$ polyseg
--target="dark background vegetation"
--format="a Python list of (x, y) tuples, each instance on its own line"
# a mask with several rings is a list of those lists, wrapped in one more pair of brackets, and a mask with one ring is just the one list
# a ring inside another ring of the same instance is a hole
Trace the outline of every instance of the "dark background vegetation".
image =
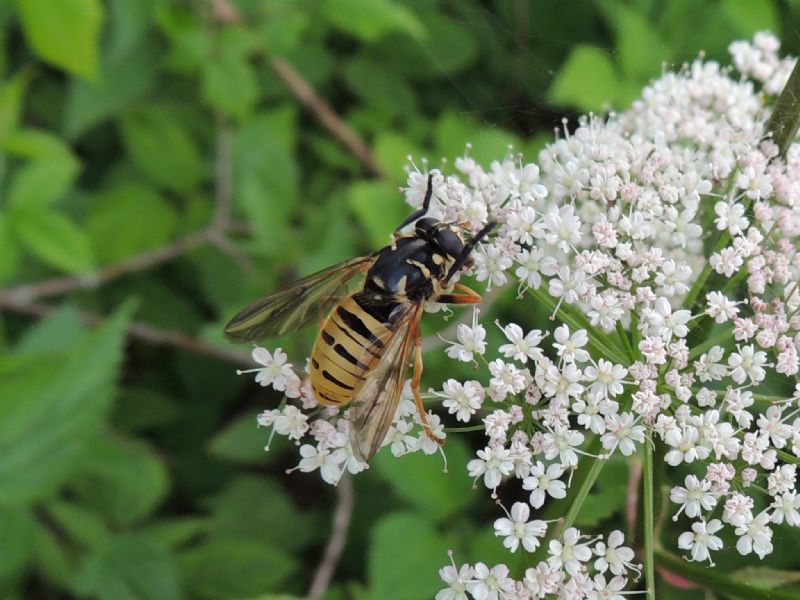
[[(408, 153), (436, 167), (473, 144), (472, 155), (485, 164), (506, 155), (509, 143), (531, 161), (565, 116), (627, 106), (649, 79), (703, 52), (725, 62), (727, 43), (766, 28), (780, 33), (789, 52), (797, 50), (800, 2), (759, 0), (677, 1), (283, 0), (0, 0), (0, 541), (0, 598), (200, 599), (301, 597), (306, 593), (331, 533), (331, 516), (348, 494), (321, 483), (317, 474), (283, 474), (297, 462), (296, 449), (284, 441), (265, 454), (266, 433), (255, 426), (256, 413), (279, 404), (280, 396), (234, 373), (247, 363), (247, 350), (223, 342), (220, 327), (244, 303), (310, 271), (381, 246), (408, 210), (399, 192)], [(527, 558), (504, 551), (490, 524), (500, 514), (484, 490), (472, 491), (464, 465), (482, 439), (478, 434), (453, 436), (447, 446), (451, 473), (443, 476), (439, 457), (376, 458), (371, 469), (354, 480), (355, 507), (341, 562), (325, 599), (413, 600), (433, 597), (450, 547), (459, 561), (505, 562), (520, 576)], [(587, 530), (622, 528), (628, 464), (610, 463), (576, 523)], [(798, 540), (778, 533), (772, 572), (750, 571), (739, 575), (766, 583), (789, 579)], [(508, 296), (495, 297), (491, 314), (532, 327), (549, 328), (546, 318)], [(464, 371), (435, 351), (427, 354), (424, 388)], [(297, 364), (309, 352), (313, 331), (279, 341)], [(751, 562), (726, 549), (718, 561), (733, 571)], [(703, 597), (703, 593), (680, 591), (662, 582), (659, 597)], [(425, 319), (426, 334), (446, 326), (434, 315)], [(675, 550), (677, 529), (664, 533), (665, 546)], [(502, 491), (509, 507), (516, 492)]]

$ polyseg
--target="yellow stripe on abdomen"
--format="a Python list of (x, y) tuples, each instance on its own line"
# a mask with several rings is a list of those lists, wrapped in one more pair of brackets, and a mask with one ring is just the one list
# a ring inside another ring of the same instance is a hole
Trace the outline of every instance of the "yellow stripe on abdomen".
[(368, 313), (350, 296), (333, 309), (323, 323), (314, 345), (311, 356), (310, 373), (311, 384), (318, 402), (327, 405), (345, 405), (351, 401), (355, 390), (382, 356), (383, 350), (380, 339), (386, 339), (387, 327)]

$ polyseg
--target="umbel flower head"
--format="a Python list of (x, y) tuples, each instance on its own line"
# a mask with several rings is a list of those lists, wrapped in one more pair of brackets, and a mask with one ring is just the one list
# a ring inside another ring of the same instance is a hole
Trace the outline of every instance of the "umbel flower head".
[[(778, 56), (778, 39), (764, 33), (730, 46), (733, 69), (700, 59), (651, 83), (627, 111), (602, 118), (587, 116), (539, 153), (537, 165), (510, 155), (484, 168), (467, 154), (455, 160), (456, 173), (433, 172), (433, 218), (468, 223), (475, 232), (492, 219), (501, 225), (476, 248), (472, 274), (489, 287), (513, 287), (520, 304), (548, 308), (553, 322), (498, 323), (507, 341), (496, 349), (489, 344), (478, 313), (443, 350), (453, 361), (475, 362), (480, 368), (467, 382), (449, 378), (429, 393), (447, 424), (475, 422), (485, 426), (486, 441), (469, 464), (469, 475), (501, 501), (507, 488), (529, 492), (531, 509), (562, 500), (568, 513), (573, 470), (583, 462), (642, 453), (648, 443), (656, 446), (667, 465), (682, 468), (669, 497), (683, 532), (671, 544), (689, 560), (713, 564), (713, 554), (723, 548), (762, 558), (771, 552), (774, 526), (800, 526), (795, 464), (800, 456), (800, 251), (800, 145), (782, 148), (764, 131), (776, 96), (784, 86), (796, 61)], [(549, 556), (520, 574), (503, 565), (452, 565), (440, 571), (447, 586), (437, 598), (615, 598), (639, 569), (619, 530), (598, 541), (566, 523), (549, 529), (518, 502), (494, 526), (510, 552), (547, 548)], [(349, 448), (344, 415), (321, 409), (306, 395), (299, 406), (318, 417), (300, 420), (292, 403), (266, 414), (278, 433), (302, 441), (300, 470), (320, 469), (326, 482), (362, 468)], [(395, 455), (437, 450), (414, 420), (414, 408), (403, 402), (385, 443)], [(277, 351), (260, 380), (291, 388), (292, 379)], [(411, 207), (420, 206), (429, 174), (412, 170), (405, 193)], [(429, 416), (439, 436), (444, 436), (442, 420)]]

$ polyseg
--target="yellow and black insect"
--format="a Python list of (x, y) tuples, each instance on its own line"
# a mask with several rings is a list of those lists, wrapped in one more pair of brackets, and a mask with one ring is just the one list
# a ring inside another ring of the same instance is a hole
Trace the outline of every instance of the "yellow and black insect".
[[(421, 421), (428, 435), (433, 438), (419, 392), (422, 369), (420, 321), (426, 301), (450, 304), (472, 304), (480, 302), (480, 295), (460, 283), (449, 288), (452, 277), (469, 262), (473, 247), (497, 225), (492, 221), (465, 243), (458, 227), (426, 217), (432, 195), (432, 183), (430, 175), (422, 208), (411, 215), (396, 229), (394, 243), (374, 253), (338, 264), (309, 276), (244, 308), (225, 327), (225, 337), (238, 342), (259, 340), (279, 336), (323, 319), (311, 354), (310, 383), (317, 400), (324, 405), (337, 406), (350, 405), (351, 438), (354, 454), (367, 462), (380, 447), (395, 415), (413, 350), (415, 354), (411, 387)], [(358, 291), (351, 293), (351, 285), (358, 274), (366, 275)], [(415, 231), (401, 236), (400, 230), (415, 221)]]

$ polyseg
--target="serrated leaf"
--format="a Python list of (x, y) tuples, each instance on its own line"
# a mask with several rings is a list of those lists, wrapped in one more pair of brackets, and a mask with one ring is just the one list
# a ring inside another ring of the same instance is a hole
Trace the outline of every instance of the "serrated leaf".
[(385, 182), (372, 181), (368, 182), (356, 182), (350, 186), (347, 199), (348, 206), (354, 213), (368, 234), (371, 246), (378, 248), (387, 244), (393, 231), (402, 221), (408, 213), (406, 206), (396, 188)]
[(281, 583), (292, 577), (297, 568), (297, 563), (284, 552), (262, 542), (249, 539), (220, 539), (184, 553), (179, 557), (188, 590), (188, 597), (204, 600), (212, 600), (253, 596), (279, 587)]
[(126, 326), (131, 313), (131, 306), (119, 310), (109, 321), (81, 339), (65, 353), (41, 356), (34, 355), (20, 356), (6, 362), (0, 361), (0, 504), (11, 505), (26, 503), (48, 496), (70, 476), (85, 453), (87, 439), (102, 427), (112, 399), (115, 379), (121, 358)]
[(79, 577), (78, 584), (82, 594), (89, 595), (104, 600), (170, 600), (179, 598), (179, 592), (177, 570), (171, 555), (164, 546), (140, 534), (123, 534), (114, 538), (108, 543), (90, 554)]
[(435, 456), (427, 456), (420, 453), (412, 453), (398, 459), (387, 452), (381, 452), (374, 459), (373, 466), (382, 477), (387, 480), (395, 493), (406, 501), (414, 505), (417, 510), (436, 520), (443, 520), (466, 508), (476, 497), (469, 479), (460, 475), (466, 472), (466, 467), (469, 457), (461, 438), (448, 439), (445, 449), (448, 461), (448, 473), (442, 473), (442, 462)]
[(175, 211), (157, 191), (146, 184), (133, 182), (123, 182), (97, 195), (93, 199), (91, 212), (86, 220), (86, 227), (95, 255), (102, 264), (116, 262), (133, 255), (165, 245), (170, 241), (177, 229), (178, 217)]
[(163, 499), (168, 490), (168, 478), (165, 465), (152, 449), (144, 443), (137, 440), (127, 440), (107, 434), (93, 436), (88, 440), (86, 448), (88, 456), (68, 484), (74, 495), (95, 513), (102, 515), (112, 525), (129, 525), (139, 521), (150, 514)]
[(548, 92), (548, 99), (555, 103), (573, 106), (583, 111), (599, 111), (616, 97), (619, 78), (615, 70), (613, 61), (606, 52), (598, 48), (579, 44), (571, 52), (560, 68)]
[(369, 585), (371, 597), (383, 600), (430, 600), (442, 586), (438, 573), (439, 566), (446, 560), (448, 543), (425, 519), (412, 513), (395, 513), (379, 522), (373, 529), (368, 561)]
[(334, 26), (367, 42), (374, 41), (393, 31), (400, 31), (414, 38), (421, 39), (426, 36), (426, 31), (424, 26), (414, 13), (404, 6), (390, 0), (326, 0), (323, 6), (323, 10), (327, 18)]
[(55, 156), (30, 162), (15, 172), (9, 187), (8, 204), (13, 209), (21, 208), (33, 210), (50, 207), (62, 197), (71, 187), (79, 173), (79, 162), (69, 154), (62, 154)]
[(28, 210), (26, 206), (26, 210), (14, 210), (12, 224), (24, 246), (44, 262), (61, 270), (77, 273), (91, 271), (95, 265), (87, 235), (71, 221), (64, 216), (46, 208)]
[(173, 115), (164, 110), (155, 108), (138, 111), (123, 118), (121, 122), (121, 131), (123, 142), (129, 155), (138, 168), (157, 185), (175, 191), (188, 191), (197, 187), (204, 175), (204, 166), (195, 145), (194, 141)]
[(45, 61), (66, 71), (92, 79), (96, 76), (100, 31), (103, 20), (103, 9), (99, 0), (59, 0), (55, 2), (48, 0), (17, 0), (17, 6), (26, 38), (34, 51)]

